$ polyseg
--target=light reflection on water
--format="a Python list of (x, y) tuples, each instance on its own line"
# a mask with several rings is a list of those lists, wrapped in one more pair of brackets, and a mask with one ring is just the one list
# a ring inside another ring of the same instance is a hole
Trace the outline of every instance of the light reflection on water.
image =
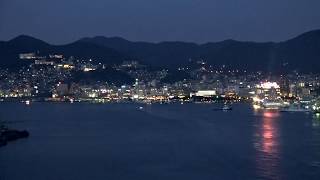
[(254, 132), (254, 147), (256, 151), (256, 161), (257, 175), (262, 178), (273, 179), (282, 179), (279, 177), (280, 171), (279, 173), (280, 161), (280, 134), (278, 121), (280, 116), (279, 112), (275, 111), (265, 111), (261, 112), (255, 112), (258, 113), (262, 113), (260, 117), (257, 121), (256, 128)]
[(319, 126), (320, 122), (320, 113), (317, 113), (313, 115), (313, 119), (314, 121), (313, 120), (314, 126)]
[[(314, 114), (313, 118), (312, 125), (314, 129), (312, 132), (313, 132), (313, 140), (314, 144), (313, 142), (314, 149), (319, 149), (320, 147), (319, 143), (320, 139), (317, 137), (320, 137), (320, 132), (316, 130), (320, 128), (320, 114), (318, 113), (316, 114)], [(313, 167), (317, 169), (318, 171), (320, 168), (320, 163), (319, 159), (314, 159), (312, 163), (311, 163)], [(316, 152), (316, 156), (319, 157), (320, 157), (320, 151), (316, 151), (318, 150), (314, 151)]]

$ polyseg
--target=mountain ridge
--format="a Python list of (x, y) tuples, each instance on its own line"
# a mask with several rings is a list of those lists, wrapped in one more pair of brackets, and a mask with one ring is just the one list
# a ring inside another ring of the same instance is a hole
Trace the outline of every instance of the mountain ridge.
[(62, 45), (52, 45), (41, 40), (27, 35), (20, 35), (8, 41), (0, 41), (0, 67), (9, 67), (17, 65), (21, 65), (21, 61), (17, 57), (19, 53), (33, 52), (48, 53), (62, 53), (67, 56), (74, 56), (80, 58), (91, 58), (99, 60), (103, 63), (110, 64), (118, 64), (126, 60), (137, 60), (147, 65), (168, 68), (176, 68), (180, 66), (186, 66), (190, 60), (198, 60), (202, 59), (210, 64), (218, 67), (224, 65), (236, 69), (243, 69), (251, 71), (282, 71), (289, 70), (314, 71), (318, 72), (320, 68), (320, 30), (312, 30), (299, 35), (291, 39), (280, 42), (262, 42), (240, 41), (229, 39), (218, 42), (211, 42), (200, 44), (190, 42), (174, 41), (166, 41), (157, 43), (136, 41), (130, 41), (120, 37), (110, 37), (98, 36), (82, 38), (74, 42)]

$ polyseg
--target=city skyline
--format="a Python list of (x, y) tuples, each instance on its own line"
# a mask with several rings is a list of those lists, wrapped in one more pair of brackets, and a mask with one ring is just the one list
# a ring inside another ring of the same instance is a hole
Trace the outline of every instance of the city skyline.
[(42, 180), (98, 180), (102, 179), (145, 180), (162, 179), (171, 180), (187, 180), (282, 179), (286, 180), (317, 179), (320, 175), (320, 23), (320, 0), (157, 0), (0, 0), (0, 179), (13, 180), (23, 179)]

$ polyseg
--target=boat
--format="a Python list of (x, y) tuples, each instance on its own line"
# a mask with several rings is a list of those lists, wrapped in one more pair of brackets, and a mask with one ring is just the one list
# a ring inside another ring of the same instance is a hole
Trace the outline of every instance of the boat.
[(232, 107), (230, 105), (226, 104), (224, 104), (224, 106), (220, 108), (215, 108), (212, 110), (219, 111), (228, 111), (232, 110)]
[(280, 100), (264, 100), (262, 103), (262, 107), (265, 109), (269, 109), (273, 110), (271, 109), (276, 109), (276, 110), (280, 109), (284, 106), (282, 101)]
[(232, 110), (232, 107), (226, 104), (222, 107), (223, 112), (224, 111), (227, 111)]
[(301, 104), (293, 104), (288, 107), (282, 108), (281, 107), (280, 112), (309, 112), (310, 110), (301, 106)]
[(25, 103), (26, 105), (30, 105), (30, 100), (26, 100)]
[(279, 110), (281, 111), (279, 112), (310, 112), (310, 110), (302, 108), (284, 108)]

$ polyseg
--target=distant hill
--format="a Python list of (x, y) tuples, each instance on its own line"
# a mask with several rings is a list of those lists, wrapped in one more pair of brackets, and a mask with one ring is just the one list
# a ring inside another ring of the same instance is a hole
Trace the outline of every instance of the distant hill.
[(78, 41), (70, 44), (64, 45), (55, 46), (29, 36), (21, 35), (9, 41), (5, 42), (0, 42), (0, 67), (14, 67), (22, 65), (27, 63), (27, 60), (19, 60), (19, 53), (26, 53), (35, 52), (41, 55), (56, 54), (62, 54), (67, 57), (72, 56), (80, 58), (90, 59), (91, 58), (108, 64), (112, 64), (124, 61), (129, 57), (124, 54), (109, 48), (86, 42), (82, 42)]
[(163, 42), (159, 43), (137, 42), (133, 42), (117, 37), (110, 38), (99, 36), (91, 38), (84, 38), (68, 45), (54, 46), (28, 36), (20, 36), (10, 41), (4, 42), (0, 42), (0, 66), (15, 66), (21, 64), (21, 61), (17, 59), (17, 54), (23, 52), (38, 51), (42, 53), (62, 53), (68, 56), (72, 55), (76, 57), (98, 59), (107, 64), (120, 63), (124, 60), (132, 59), (136, 59), (148, 65), (154, 66), (171, 68), (173, 69), (179, 66), (185, 65), (191, 60), (198, 60), (202, 59), (212, 65), (219, 66), (225, 65), (228, 67), (251, 71), (257, 70), (274, 72), (275, 71), (290, 71), (294, 70), (319, 72), (320, 66), (320, 30), (315, 30), (303, 34), (287, 41), (277, 43), (273, 42), (260, 43), (254, 42), (244, 42), (232, 40), (227, 40), (219, 42), (200, 44), (181, 42)]

